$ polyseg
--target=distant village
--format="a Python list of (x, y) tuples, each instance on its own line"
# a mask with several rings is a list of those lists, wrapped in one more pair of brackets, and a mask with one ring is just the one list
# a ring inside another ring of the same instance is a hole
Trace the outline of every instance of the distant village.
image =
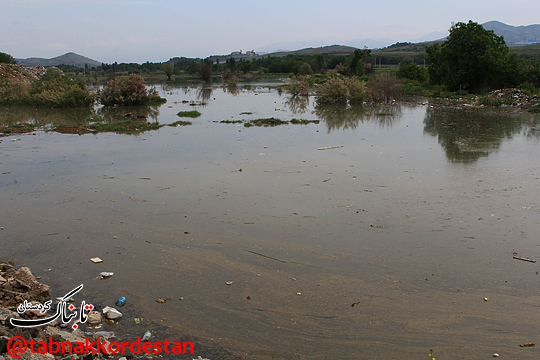
[(246, 59), (258, 56), (258, 54), (256, 54), (254, 50), (248, 51), (244, 53), (243, 53), (241, 49), (240, 51), (235, 51), (231, 52), (230, 57), (234, 58), (235, 60), (240, 59)]

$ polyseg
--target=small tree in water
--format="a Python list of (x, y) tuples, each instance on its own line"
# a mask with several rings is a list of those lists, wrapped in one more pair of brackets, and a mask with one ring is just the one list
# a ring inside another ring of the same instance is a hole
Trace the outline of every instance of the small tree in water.
[(148, 89), (143, 78), (135, 74), (128, 75), (130, 76), (117, 77), (109, 80), (103, 89), (100, 91), (99, 96), (101, 104), (108, 106), (115, 105), (149, 105), (160, 104), (166, 102), (166, 99), (160, 97), (155, 87)]

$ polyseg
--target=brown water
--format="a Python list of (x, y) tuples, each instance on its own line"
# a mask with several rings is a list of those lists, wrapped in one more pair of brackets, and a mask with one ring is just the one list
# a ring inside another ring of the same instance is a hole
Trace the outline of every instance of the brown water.
[[(169, 127), (138, 135), (99, 134), (78, 136), (44, 131), (0, 138), (0, 251), (2, 257), (30, 267), (59, 297), (83, 282), (84, 288), (78, 296), (101, 306), (112, 305), (119, 296), (127, 296), (123, 321), (114, 329), (125, 337), (140, 336), (148, 329), (154, 330), (154, 340), (190, 337), (197, 340), (195, 354), (215, 360), (233, 355), (249, 359), (427, 359), (430, 348), (437, 359), (487, 359), (495, 352), (506, 358), (537, 359), (538, 349), (519, 347), (520, 343), (539, 342), (539, 264), (512, 259), (514, 254), (539, 260), (540, 198), (539, 119), (528, 115), (507, 115), (483, 112), (452, 112), (411, 105), (368, 110), (313, 109), (313, 101), (293, 101), (262, 85), (254, 85), (252, 91), (242, 91), (235, 95), (218, 88), (209, 93), (195, 88), (161, 88), (169, 103), (151, 111), (154, 122), (174, 123), (178, 111), (197, 109), (203, 114), (188, 127)], [(0, 109), (2, 121), (32, 121), (45, 127), (55, 117), (69, 118), (69, 113), (40, 113), (33, 110)], [(322, 120), (318, 123), (259, 128), (215, 121), (267, 118)], [(106, 280), (95, 279), (101, 271), (113, 271), (115, 276)], [(206, 101), (206, 106), (191, 106), (183, 101)], [(133, 317), (144, 317), (144, 324), (134, 326)], [(91, 257), (101, 257), (103, 264), (90, 263)], [(157, 298), (169, 299), (165, 304), (156, 303)], [(331, 145), (344, 147), (317, 150)], [(382, 111), (394, 116), (376, 116)]]

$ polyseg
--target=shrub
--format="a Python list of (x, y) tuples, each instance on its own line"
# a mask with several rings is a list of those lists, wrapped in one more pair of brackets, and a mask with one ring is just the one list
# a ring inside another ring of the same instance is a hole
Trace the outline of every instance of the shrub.
[(49, 68), (45, 74), (39, 79), (31, 82), (21, 79), (7, 79), (0, 83), (0, 104), (31, 105), (41, 107), (61, 108), (74, 107), (89, 107), (94, 103), (95, 97), (89, 88), (84, 83), (81, 79), (75, 79), (66, 75), (59, 70), (54, 68)]
[(301, 75), (310, 75), (314, 72), (313, 71), (311, 67), (308, 63), (304, 62), (299, 66), (298, 74)]
[(397, 100), (401, 97), (402, 93), (402, 89), (401, 85), (397, 79), (393, 76), (386, 73), (382, 73), (372, 79), (368, 82), (367, 86), (370, 91), (373, 102), (386, 103), (390, 102), (393, 100)]
[(145, 105), (160, 104), (166, 102), (166, 99), (161, 98), (155, 88), (147, 89), (144, 80), (140, 75), (132, 74), (128, 76), (118, 77), (109, 80), (103, 89), (99, 92), (100, 101), (104, 106), (119, 105)]
[(362, 104), (367, 98), (366, 84), (355, 77), (351, 78), (331, 77), (317, 89), (317, 104), (321, 105), (332, 104), (339, 104), (343, 105), (350, 104)]
[(419, 66), (415, 63), (408, 63), (406, 64), (402, 64), (399, 69), (396, 75), (401, 78), (403, 78), (411, 80), (415, 80), (421, 83), (426, 83), (428, 79), (428, 72), (426, 68)]
[(38, 106), (53, 107), (53, 108), (84, 107), (91, 106), (94, 102), (95, 98), (88, 87), (84, 83), (82, 79), (75, 79), (66, 75), (58, 69), (49, 68), (45, 74), (38, 80), (34, 81), (32, 89), (30, 93), (30, 102)]
[(479, 103), (482, 105), (492, 107), (500, 107), (503, 103), (502, 99), (486, 96), (484, 96), (479, 99)]
[(307, 76), (297, 76), (292, 79), (290, 83), (286, 85), (285, 86), (286, 91), (293, 96), (308, 96), (309, 94), (310, 86), (309, 77)]
[(0, 104), (19, 104), (23, 103), (23, 99), (27, 99), (30, 92), (30, 84), (24, 80), (16, 79), (10, 80), (6, 79), (0, 83)]
[(210, 65), (205, 62), (198, 67), (198, 71), (200, 75), (203, 80), (204, 81), (208, 83), (211, 80), (212, 76), (212, 72), (211, 65)]

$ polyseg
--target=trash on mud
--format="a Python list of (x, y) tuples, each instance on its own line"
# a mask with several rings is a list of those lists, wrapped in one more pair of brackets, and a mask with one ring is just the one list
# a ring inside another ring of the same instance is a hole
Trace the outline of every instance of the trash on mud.
[(102, 310), (102, 311), (106, 318), (110, 320), (120, 319), (122, 316), (122, 314), (117, 310), (111, 307), (107, 306)]
[(106, 279), (113, 276), (115, 274), (112, 272), (101, 272), (99, 275), (100, 278), (102, 279)]
[(124, 306), (127, 300), (126, 297), (121, 297), (116, 301), (115, 305), (120, 307)]
[(150, 331), (146, 331), (142, 339), (142, 341), (148, 341), (151, 337), (151, 333)]
[(98, 257), (94, 257), (96, 258), (91, 258), (90, 261), (92, 261), (94, 263), (100, 263), (104, 261)]
[(161, 298), (159, 298), (155, 300), (157, 301), (156, 302), (160, 303), (164, 303), (167, 301)]
[(228, 281), (227, 283), (226, 281), (226, 285), (230, 286), (234, 283), (232, 281)]
[(519, 347), (535, 347), (535, 343), (523, 343), (525, 344), (520, 344)]
[(106, 340), (108, 340), (112, 338), (115, 338), (115, 336), (114, 332), (103, 331), (99, 331), (94, 334), (94, 337), (98, 337), (102, 338)]
[(134, 320), (136, 324), (140, 324), (144, 322), (144, 319), (142, 318), (134, 318)]
[(87, 323), (91, 325), (96, 325), (102, 322), (102, 318), (101, 314), (97, 311), (90, 311), (88, 314)]

